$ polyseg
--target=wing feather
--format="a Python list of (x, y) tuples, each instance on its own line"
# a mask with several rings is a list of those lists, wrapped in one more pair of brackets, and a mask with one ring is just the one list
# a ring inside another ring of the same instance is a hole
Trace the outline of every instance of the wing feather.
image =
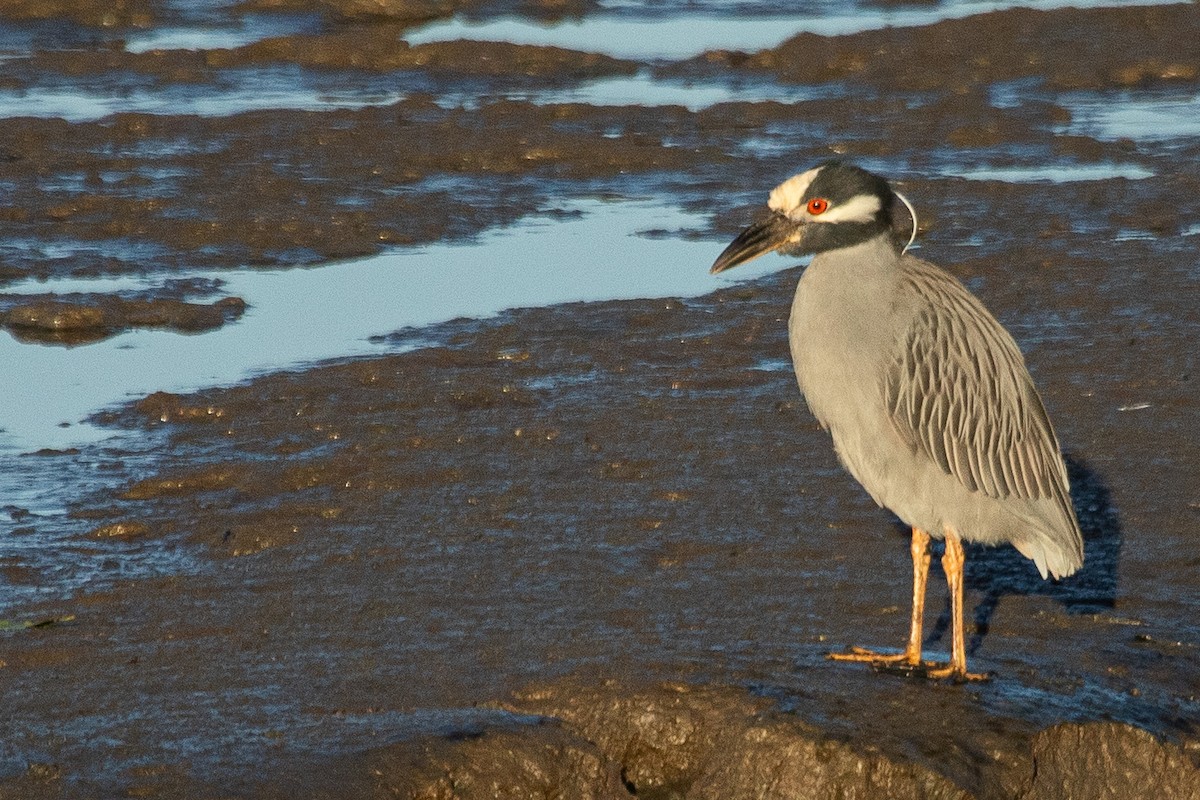
[(918, 299), (919, 308), (888, 369), (884, 387), (894, 426), (911, 447), (925, 453), (944, 472), (955, 477), (971, 491), (981, 491), (994, 498), (1013, 496), (1029, 499), (1051, 497), (1068, 504), (1067, 479), (1056, 438), (1015, 342), (984, 306), (955, 279), (934, 266), (914, 259), (907, 261), (902, 289)]

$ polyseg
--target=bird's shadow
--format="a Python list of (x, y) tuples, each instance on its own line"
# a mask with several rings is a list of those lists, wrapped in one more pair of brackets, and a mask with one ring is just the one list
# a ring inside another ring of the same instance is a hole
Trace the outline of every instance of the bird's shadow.
[[(1068, 613), (1081, 614), (1098, 613), (1114, 607), (1117, 587), (1117, 572), (1123, 537), (1119, 516), (1110, 501), (1110, 493), (1106, 482), (1080, 458), (1065, 455), (1071, 489), (1071, 496), (1084, 540), (1084, 567), (1074, 575), (1061, 580), (1043, 580), (1032, 563), (1011, 547), (991, 547), (968, 544), (965, 584), (968, 589), (983, 595), (974, 612), (974, 632), (968, 644), (969, 653), (977, 650), (988, 632), (991, 619), (1002, 598), (1008, 595), (1042, 595), (1050, 597), (1063, 605)], [(950, 624), (949, 601), (929, 634), (928, 641), (940, 640)]]

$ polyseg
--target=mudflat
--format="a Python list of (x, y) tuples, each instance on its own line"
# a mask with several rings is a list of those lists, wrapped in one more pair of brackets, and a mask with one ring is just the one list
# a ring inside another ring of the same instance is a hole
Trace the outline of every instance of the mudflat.
[[(826, 158), (844, 157), (896, 176), (921, 213), (920, 255), (949, 268), (983, 299), (1020, 342), (1066, 451), (1087, 559), (1080, 575), (1052, 584), (1011, 549), (970, 548), (967, 567), (971, 667), (996, 673), (984, 685), (946, 685), (832, 663), (824, 654), (853, 645), (900, 646), (907, 630), (907, 533), (846, 476), (795, 388), (787, 353), (786, 316), (799, 267), (700, 297), (592, 302), (518, 310), (382, 335), (383, 354), (282, 371), (191, 394), (155, 393), (97, 417), (121, 435), (113, 442), (17, 455), (46, 475), (102, 474), (104, 486), (64, 479), (68, 516), (52, 516), (0, 499), (8, 543), (0, 576), (15, 591), (0, 638), (0, 797), (1200, 797), (1200, 537), (1200, 412), (1195, 343), (1200, 339), (1200, 144), (1186, 136), (1106, 136), (1073, 128), (1079, 93), (1150, 102), (1200, 83), (1200, 9), (1194, 4), (1102, 9), (1018, 10), (838, 36), (801, 35), (770, 49), (649, 63), (537, 45), (404, 42), (415, 23), (452, 12), (451, 4), (260, 4), (259, 14), (312, 14), (299, 31), (223, 49), (39, 49), (4, 65), (7, 85), (32, 91), (52, 80), (93, 89), (108, 80), (202, 92), (262, 66), (421, 86), (391, 104), (317, 110), (264, 109), (222, 116), (129, 112), (84, 121), (17, 117), (0, 126), (4, 281), (251, 268), (291, 269), (473, 235), (534, 215), (553, 216), (569, 197), (653, 197), (711, 215), (711, 228), (688, 232), (720, 249), (777, 182)], [(253, 299), (224, 296), (219, 282), (183, 281), (129, 295), (0, 294), (3, 325), (36, 347), (78, 345), (140, 326), (199, 332), (237, 323)], [(811, 98), (652, 107), (510, 98), (635, 73), (663, 81), (815, 87)], [(170, 26), (172, 11), (134, 3), (114, 19), (81, 2), (52, 13), (76, 26)], [(930, 650), (949, 647), (938, 567), (929, 596)], [(1029, 164), (1053, 164), (1067, 179), (1013, 180)], [(485, 19), (506, 10), (482, 4), (458, 9)], [(88, 243), (57, 259), (46, 243)]]

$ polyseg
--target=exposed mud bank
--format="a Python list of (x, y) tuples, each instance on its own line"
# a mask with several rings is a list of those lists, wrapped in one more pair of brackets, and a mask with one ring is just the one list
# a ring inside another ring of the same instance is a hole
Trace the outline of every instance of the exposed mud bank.
[(49, 344), (78, 345), (101, 340), (133, 328), (159, 328), (191, 333), (198, 333), (216, 328), (241, 316), (245, 309), (245, 302), (238, 297), (227, 297), (210, 304), (191, 303), (172, 299), (129, 300), (112, 296), (102, 296), (95, 299), (67, 302), (49, 296), (41, 299), (32, 298), (13, 304), (0, 314), (0, 325), (21, 341)]
[[(605, 127), (632, 121), (631, 109), (612, 114), (585, 106), (544, 107), (526, 103), (495, 103), (473, 112), (439, 107), (426, 97), (388, 107), (336, 112), (262, 112), (227, 118), (168, 117), (130, 114), (95, 123), (70, 125), (56, 120), (16, 119), (0, 131), (0, 149), (9, 155), (0, 175), (14, 186), (3, 216), (13, 238), (59, 237), (83, 242), (112, 241), (111, 255), (101, 248), (84, 251), (69, 259), (38, 257), (37, 249), (6, 253), (6, 277), (110, 274), (189, 267), (281, 266), (368, 255), (385, 246), (466, 237), (537, 210), (548, 202), (548, 186), (532, 181), (589, 180), (601, 175), (685, 170), (701, 153), (666, 148), (656, 135), (606, 138), (598, 134)], [(45, 172), (63, 175), (64, 188), (46, 189)], [(724, 159), (715, 148), (704, 148), (713, 163)], [(136, 240), (140, 248), (121, 247)]]
[(318, 37), (300, 36), (269, 40), (232, 51), (213, 51), (206, 56), (208, 66), (224, 68), (250, 64), (283, 62), (321, 69), (358, 69), (380, 71), (423, 69), (438, 72), (449, 72), (464, 76), (500, 76), (540, 78), (555, 85), (600, 77), (634, 73), (638, 64), (595, 54), (578, 52), (555, 47), (524, 46), (501, 42), (451, 41), (411, 46), (401, 38), (402, 30), (375, 25), (363, 30), (355, 30)]
[(0, 7), (0, 18), (18, 21), (41, 20), (67, 20), (76, 24), (103, 28), (124, 27), (145, 27), (159, 19), (158, 14), (162, 4), (153, 0), (117, 0), (113, 2), (98, 2), (94, 0), (10, 0)]
[(1195, 84), (1200, 77), (1200, 17), (1193, 2), (1162, 7), (1038, 10), (1012, 9), (941, 22), (918, 28), (888, 28), (835, 38), (804, 33), (773, 49), (747, 54), (709, 53), (700, 60), (745, 69), (768, 71), (785, 81), (806, 84), (845, 80), (868, 84), (889, 91), (947, 91), (959, 93), (972, 87), (1031, 78), (1059, 90), (1147, 87), (1165, 83)]

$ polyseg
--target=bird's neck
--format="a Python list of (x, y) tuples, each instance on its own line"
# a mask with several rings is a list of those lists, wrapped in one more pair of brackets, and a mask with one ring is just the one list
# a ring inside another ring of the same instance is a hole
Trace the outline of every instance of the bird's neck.
[(845, 280), (848, 276), (844, 273), (853, 272), (867, 274), (880, 271), (889, 272), (894, 270), (898, 267), (902, 251), (889, 231), (884, 231), (877, 235), (857, 244), (819, 253), (813, 259), (810, 269), (822, 271), (832, 268), (841, 273), (840, 279)]

